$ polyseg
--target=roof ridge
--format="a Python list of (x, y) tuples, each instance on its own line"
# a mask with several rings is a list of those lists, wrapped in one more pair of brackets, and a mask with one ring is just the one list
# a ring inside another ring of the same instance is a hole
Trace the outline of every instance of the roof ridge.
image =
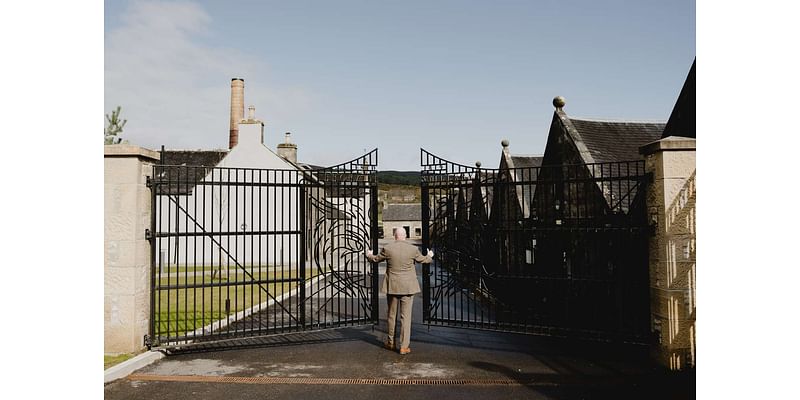
[(182, 151), (205, 152), (212, 151), (216, 152), (220, 152), (225, 151), (223, 152), (228, 152), (231, 150), (229, 149), (225, 149), (221, 148), (217, 149), (169, 149), (165, 148), (165, 151)]
[(569, 116), (568, 118), (571, 120), (585, 121), (592, 122), (605, 122), (628, 123), (645, 123), (662, 124), (666, 124), (666, 120), (657, 120), (635, 119), (622, 119), (600, 118), (595, 118), (577, 117)]

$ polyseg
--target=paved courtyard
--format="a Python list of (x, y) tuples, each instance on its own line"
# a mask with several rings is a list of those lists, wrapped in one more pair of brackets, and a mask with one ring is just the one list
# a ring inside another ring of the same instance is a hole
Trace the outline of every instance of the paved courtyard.
[(239, 341), (237, 348), (208, 350), (169, 356), (122, 379), (105, 385), (105, 399), (240, 399), (255, 398), (376, 399), (386, 400), (422, 396), (439, 399), (490, 398), (579, 399), (594, 398), (645, 398), (674, 399), (693, 398), (693, 376), (669, 374), (650, 362), (645, 347), (614, 345), (517, 334), (428, 326), (422, 324), (421, 296), (416, 296), (410, 355), (403, 356), (382, 347), (386, 332), (385, 301), (381, 299), (381, 323), (377, 326), (347, 327), (333, 330), (282, 335), (265, 338)]

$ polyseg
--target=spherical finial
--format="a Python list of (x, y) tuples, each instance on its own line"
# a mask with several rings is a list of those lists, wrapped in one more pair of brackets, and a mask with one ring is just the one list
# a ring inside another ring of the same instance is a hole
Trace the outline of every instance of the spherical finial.
[(558, 109), (560, 109), (564, 107), (565, 105), (565, 98), (561, 96), (556, 96), (553, 100), (553, 105)]
[(477, 168), (480, 168), (481, 167), (481, 163), (480, 161), (476, 161), (475, 164)]
[(507, 148), (509, 145), (509, 141), (507, 139), (503, 139), (501, 142), (502, 147)]

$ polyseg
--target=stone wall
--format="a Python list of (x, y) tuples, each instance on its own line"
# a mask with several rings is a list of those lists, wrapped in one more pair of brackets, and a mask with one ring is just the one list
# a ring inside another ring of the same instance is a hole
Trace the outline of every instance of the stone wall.
[(145, 230), (150, 227), (151, 207), (150, 191), (146, 186), (146, 177), (152, 174), (152, 166), (159, 158), (158, 152), (131, 145), (106, 145), (104, 153), (104, 351), (110, 354), (136, 352), (144, 347), (143, 338), (148, 332), (150, 316), (150, 244), (145, 238)]
[(651, 223), (655, 225), (655, 235), (651, 238), (649, 247), (651, 311), (651, 327), (656, 340), (653, 355), (663, 365), (673, 370), (680, 370), (696, 366), (696, 211), (695, 207), (696, 187), (695, 138), (668, 137), (642, 147), (640, 152), (646, 156), (646, 171), (653, 174), (653, 181), (648, 191), (647, 202)]
[[(410, 239), (421, 239), (421, 233), (422, 221), (383, 221), (384, 238), (392, 238), (394, 228), (404, 229), (403, 226), (408, 226), (410, 231), (408, 237)], [(421, 231), (418, 235), (416, 231), (418, 229)]]

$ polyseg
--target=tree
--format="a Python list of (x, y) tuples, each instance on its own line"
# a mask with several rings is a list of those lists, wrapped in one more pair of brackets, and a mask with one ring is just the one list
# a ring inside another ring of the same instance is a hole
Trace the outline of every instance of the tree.
[(105, 115), (107, 122), (104, 133), (104, 144), (117, 144), (122, 143), (122, 138), (118, 135), (122, 133), (123, 128), (127, 121), (126, 119), (120, 121), (119, 114), (120, 116), (121, 107), (117, 105), (116, 110), (112, 110), (110, 117), (108, 114)]

